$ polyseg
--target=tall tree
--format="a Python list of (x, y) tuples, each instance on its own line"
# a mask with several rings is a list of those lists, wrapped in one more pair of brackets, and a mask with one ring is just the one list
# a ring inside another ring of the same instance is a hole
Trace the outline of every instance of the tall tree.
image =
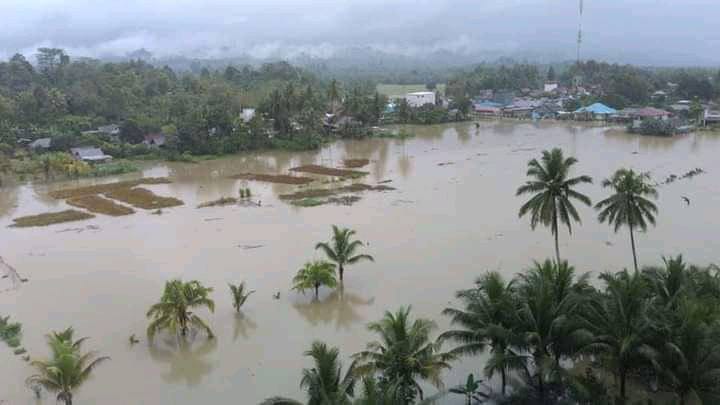
[(517, 307), (513, 282), (505, 282), (500, 274), (496, 272), (489, 272), (478, 278), (475, 283), (476, 287), (472, 289), (458, 291), (455, 296), (462, 301), (465, 309), (446, 308), (442, 314), (451, 317), (451, 324), (460, 328), (446, 331), (439, 336), (440, 341), (449, 340), (459, 345), (449, 352), (458, 355), (472, 356), (482, 354), (489, 346), (492, 360), (487, 363), (485, 369), (486, 376), (492, 378), (496, 372), (500, 373), (502, 394), (505, 395), (508, 375), (512, 371), (523, 367), (525, 357), (514, 350), (513, 345), (519, 337), (516, 329), (518, 321), (516, 314)]
[(88, 338), (82, 338), (74, 341), (72, 327), (62, 332), (53, 333), (47, 337), (52, 356), (49, 360), (35, 360), (31, 364), (38, 372), (27, 379), (28, 384), (39, 385), (50, 392), (57, 393), (56, 401), (63, 401), (65, 405), (72, 405), (74, 392), (78, 390), (90, 377), (97, 366), (110, 359), (107, 357), (97, 357), (97, 352), (82, 353), (82, 345)]
[(533, 231), (539, 223), (549, 228), (555, 239), (556, 262), (560, 263), (560, 256), (558, 230), (559, 221), (567, 226), (569, 233), (572, 233), (572, 221), (581, 222), (579, 214), (573, 204), (573, 199), (586, 205), (591, 206), (591, 200), (585, 195), (574, 190), (575, 186), (586, 183), (592, 183), (592, 178), (586, 175), (569, 178), (569, 173), (572, 167), (578, 161), (573, 157), (565, 158), (561, 149), (556, 148), (551, 151), (544, 150), (540, 161), (533, 159), (528, 164), (527, 175), (530, 179), (515, 192), (517, 196), (529, 194), (533, 196), (520, 209), (518, 216), (522, 217), (529, 213), (531, 217), (531, 226)]
[(158, 331), (166, 329), (183, 337), (186, 336), (191, 327), (196, 327), (205, 331), (212, 340), (214, 336), (212, 331), (205, 321), (193, 312), (192, 309), (206, 307), (210, 312), (214, 312), (215, 304), (209, 295), (214, 289), (204, 286), (198, 281), (183, 282), (182, 280), (176, 279), (166, 283), (160, 302), (152, 305), (146, 316), (152, 320), (147, 329), (148, 336), (151, 340)]
[(307, 262), (302, 269), (301, 268), (293, 279), (293, 289), (304, 293), (305, 290), (314, 290), (315, 299), (317, 300), (319, 296), (319, 289), (322, 285), (333, 288), (337, 285), (337, 281), (333, 264), (325, 261)]
[(601, 223), (609, 222), (616, 232), (623, 226), (627, 226), (629, 230), (635, 271), (639, 270), (634, 235), (636, 228), (646, 232), (648, 223), (654, 225), (657, 207), (649, 198), (657, 199), (658, 192), (650, 183), (650, 176), (646, 173), (637, 173), (631, 169), (618, 169), (611, 178), (603, 181), (603, 187), (612, 189), (614, 194), (598, 203), (596, 207), (600, 212), (598, 218)]
[(318, 341), (312, 343), (311, 349), (305, 352), (305, 356), (311, 357), (314, 362), (314, 367), (310, 369), (303, 369), (300, 386), (308, 392), (308, 405), (349, 405), (354, 394), (355, 380), (354, 370), (356, 362), (353, 362), (343, 375), (341, 364), (339, 360), (339, 350), (335, 348), (330, 348), (324, 343)]
[(379, 321), (370, 323), (368, 329), (380, 336), (380, 340), (369, 343), (365, 350), (354, 355), (355, 359), (359, 361), (357, 368), (358, 374), (364, 376), (380, 374), (380, 385), (385, 388), (397, 383), (400, 396), (406, 401), (411, 402), (418, 397), (422, 400), (424, 393), (417, 380), (427, 381), (439, 388), (443, 386), (441, 377), (442, 371), (451, 368), (449, 362), (455, 358), (454, 354), (441, 352), (441, 343), (433, 343), (430, 339), (430, 334), (436, 327), (433, 321), (422, 319), (410, 320), (410, 307), (399, 309), (396, 313), (386, 312), (383, 318)]
[(333, 233), (332, 240), (328, 243), (322, 242), (316, 244), (315, 250), (321, 249), (324, 252), (329, 260), (337, 264), (341, 283), (343, 282), (344, 270), (345, 266), (354, 264), (364, 260), (374, 261), (373, 256), (366, 254), (355, 254), (358, 249), (365, 245), (360, 241), (351, 239), (357, 232), (347, 228), (340, 228), (335, 225), (332, 226)]
[(337, 80), (333, 79), (330, 83), (328, 91), (328, 98), (331, 104), (330, 107), (333, 113), (337, 108), (337, 104), (340, 100), (341, 96), (340, 95), (340, 91), (339, 86)]

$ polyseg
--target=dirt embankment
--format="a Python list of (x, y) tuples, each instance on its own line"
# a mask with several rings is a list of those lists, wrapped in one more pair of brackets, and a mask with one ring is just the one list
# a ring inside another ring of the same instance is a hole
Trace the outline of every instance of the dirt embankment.
[(72, 198), (65, 201), (70, 205), (76, 207), (85, 209), (91, 212), (112, 216), (121, 216), (134, 214), (136, 211), (131, 208), (118, 204), (111, 200), (102, 197), (98, 195), (87, 195), (85, 196)]
[(14, 223), (11, 227), (16, 227), (20, 228), (25, 227), (29, 227), (46, 226), (54, 224), (84, 220), (94, 218), (94, 215), (84, 212), (76, 210), (67, 210), (59, 212), (47, 213), (37, 215), (21, 217), (13, 219)]
[(247, 173), (242, 173), (237, 175), (231, 176), (231, 178), (236, 179), (248, 180), (272, 183), (286, 184), (293, 185), (301, 185), (310, 183), (314, 181), (312, 178), (303, 177), (287, 175), (273, 175), (269, 174)]
[(355, 178), (364, 176), (369, 174), (368, 172), (364, 172), (360, 171), (343, 169), (332, 168), (318, 165), (305, 165), (300, 167), (291, 168), (290, 171), (307, 173), (339, 177), (348, 177)]

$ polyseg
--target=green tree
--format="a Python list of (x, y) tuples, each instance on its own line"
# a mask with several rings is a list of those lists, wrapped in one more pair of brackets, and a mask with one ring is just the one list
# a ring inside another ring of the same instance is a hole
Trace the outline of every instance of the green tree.
[(650, 183), (650, 176), (646, 173), (637, 173), (631, 169), (619, 169), (611, 178), (603, 181), (603, 187), (612, 189), (614, 194), (598, 203), (595, 208), (600, 211), (598, 218), (601, 223), (609, 222), (616, 232), (623, 226), (627, 226), (629, 230), (635, 271), (639, 270), (634, 235), (636, 228), (646, 232), (648, 223), (655, 225), (655, 216), (658, 210), (655, 204), (646, 197), (657, 199), (657, 191)]
[(48, 335), (48, 343), (53, 357), (47, 360), (35, 360), (31, 364), (38, 372), (27, 379), (28, 385), (38, 385), (49, 391), (57, 394), (56, 399), (63, 402), (67, 405), (72, 405), (74, 392), (78, 390), (90, 377), (97, 366), (110, 359), (107, 357), (97, 357), (97, 352), (82, 353), (82, 345), (88, 338), (83, 338), (73, 341), (73, 328), (69, 328), (65, 331)]
[(205, 321), (191, 311), (196, 308), (206, 307), (210, 312), (214, 312), (215, 304), (209, 295), (214, 289), (204, 286), (198, 281), (183, 282), (182, 280), (176, 279), (166, 283), (160, 302), (153, 304), (147, 313), (147, 317), (152, 319), (147, 329), (148, 336), (151, 340), (158, 331), (166, 329), (185, 338), (191, 327), (196, 327), (205, 331), (212, 340), (214, 336), (212, 331)]
[(229, 284), (230, 289), (233, 301), (233, 307), (235, 308), (236, 312), (240, 312), (240, 310), (251, 294), (252, 294), (256, 291), (254, 290), (247, 291), (245, 282), (241, 282), (241, 283), (237, 285)]
[(303, 369), (300, 386), (306, 390), (308, 395), (308, 405), (349, 405), (354, 394), (355, 380), (354, 371), (356, 362), (353, 362), (343, 375), (342, 366), (339, 360), (339, 350), (335, 348), (330, 348), (324, 343), (315, 341), (312, 345), (311, 349), (305, 352), (305, 356), (311, 357), (314, 362), (314, 367), (310, 369)]
[(339, 86), (337, 80), (333, 79), (330, 83), (328, 90), (328, 98), (331, 104), (330, 109), (334, 112), (337, 108), (337, 104), (341, 99)]
[(527, 175), (530, 179), (515, 192), (517, 196), (529, 194), (533, 196), (520, 209), (518, 216), (522, 217), (529, 213), (531, 217), (531, 226), (533, 230), (540, 224), (549, 227), (555, 238), (556, 263), (560, 263), (560, 256), (558, 230), (558, 225), (560, 221), (568, 227), (568, 231), (572, 234), (572, 221), (581, 222), (579, 214), (573, 204), (573, 199), (589, 206), (592, 201), (585, 195), (574, 190), (575, 186), (585, 183), (592, 183), (592, 178), (586, 175), (569, 178), (569, 173), (572, 167), (578, 161), (573, 157), (565, 158), (561, 149), (556, 148), (551, 151), (543, 151), (541, 161), (534, 159), (529, 162)]
[(648, 296), (647, 286), (639, 272), (630, 273), (625, 270), (616, 274), (603, 273), (600, 277), (606, 284), (606, 293), (597, 296), (589, 302), (586, 309), (580, 317), (584, 329), (589, 333), (583, 351), (597, 356), (601, 366), (613, 373), (619, 382), (619, 396), (623, 402), (626, 398), (626, 384), (629, 373), (643, 365), (649, 365), (656, 357), (656, 353), (649, 341), (654, 326), (650, 314), (650, 302)]
[(465, 401), (466, 405), (471, 405), (475, 402), (479, 403), (484, 400), (489, 398), (487, 395), (480, 391), (482, 384), (482, 380), (475, 380), (474, 376), (473, 374), (469, 374), (465, 383), (466, 384), (459, 385), (450, 389), (449, 392), (452, 393), (465, 396)]
[(442, 341), (449, 340), (459, 345), (449, 352), (456, 355), (473, 356), (483, 353), (489, 346), (492, 360), (486, 363), (485, 375), (491, 379), (496, 372), (501, 376), (501, 392), (505, 396), (509, 373), (524, 366), (525, 357), (514, 350), (513, 345), (519, 337), (516, 330), (518, 321), (516, 314), (517, 307), (513, 282), (505, 282), (500, 274), (496, 272), (489, 272), (477, 279), (475, 288), (456, 292), (456, 297), (462, 301), (465, 309), (446, 308), (442, 314), (451, 317), (451, 324), (461, 328), (446, 331), (439, 336), (438, 340)]
[(373, 257), (367, 254), (355, 254), (358, 249), (365, 245), (360, 241), (351, 239), (357, 232), (347, 228), (340, 228), (335, 225), (332, 226), (333, 234), (332, 238), (329, 243), (321, 242), (316, 244), (315, 249), (319, 249), (323, 251), (329, 260), (333, 262), (337, 265), (341, 284), (343, 281), (344, 270), (345, 266), (354, 264), (364, 260), (374, 261)]
[(306, 263), (302, 269), (301, 268), (293, 279), (293, 289), (303, 293), (307, 290), (314, 290), (316, 300), (319, 296), (319, 288), (324, 285), (330, 288), (333, 288), (337, 286), (337, 280), (335, 274), (335, 269), (333, 264), (325, 261), (316, 261)]
[(692, 102), (689, 108), (688, 115), (690, 118), (696, 120), (696, 122), (700, 122), (703, 118), (704, 114), (704, 109), (702, 105), (697, 97), (695, 97)]
[(455, 358), (454, 354), (441, 352), (441, 342), (433, 343), (430, 339), (430, 334), (436, 327), (433, 321), (422, 319), (410, 320), (410, 307), (399, 309), (396, 313), (386, 312), (383, 318), (379, 321), (370, 323), (368, 329), (380, 336), (380, 340), (369, 343), (364, 351), (358, 353), (353, 356), (358, 362), (357, 371), (359, 375), (364, 376), (379, 374), (381, 388), (386, 389), (393, 384), (397, 384), (399, 396), (408, 402), (412, 402), (416, 397), (423, 399), (423, 391), (417, 380), (427, 381), (439, 388), (443, 386), (441, 375), (444, 370), (452, 368), (448, 362)]

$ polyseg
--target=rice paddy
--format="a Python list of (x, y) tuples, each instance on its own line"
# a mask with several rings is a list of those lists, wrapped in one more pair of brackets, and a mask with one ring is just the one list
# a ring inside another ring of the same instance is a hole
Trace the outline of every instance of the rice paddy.
[(395, 188), (382, 185), (376, 186), (372, 186), (365, 184), (359, 183), (341, 187), (324, 189), (308, 189), (289, 194), (285, 194), (278, 196), (282, 200), (286, 200), (290, 201), (308, 199), (317, 199), (330, 197), (342, 194), (363, 192), (364, 191), (388, 191), (395, 190)]
[(104, 193), (107, 197), (132, 205), (133, 207), (145, 209), (154, 209), (165, 208), (183, 205), (183, 201), (173, 197), (165, 197), (159, 196), (149, 190), (139, 187), (134, 188), (118, 188), (105, 193)]
[(10, 226), (19, 228), (30, 227), (47, 226), (60, 223), (79, 221), (94, 218), (95, 215), (80, 211), (71, 209), (62, 211), (22, 217), (13, 219), (14, 224)]
[(305, 165), (300, 167), (291, 168), (290, 171), (332, 176), (339, 177), (350, 177), (354, 178), (364, 176), (370, 173), (360, 171), (343, 169), (332, 168), (318, 165)]
[(249, 180), (272, 183), (295, 185), (300, 185), (307, 184), (315, 180), (311, 178), (288, 175), (274, 175), (268, 174), (246, 173), (242, 173), (231, 177), (231, 178), (236, 179)]
[(343, 162), (344, 167), (349, 169), (360, 168), (367, 166), (370, 162), (369, 159), (345, 159)]
[(85, 196), (72, 198), (65, 201), (70, 205), (79, 208), (85, 209), (91, 212), (112, 216), (119, 216), (130, 215), (136, 212), (133, 209), (116, 203), (113, 201), (97, 195), (87, 195)]
[(238, 203), (238, 199), (231, 197), (222, 197), (222, 198), (215, 200), (203, 203), (198, 205), (197, 208), (204, 208), (220, 206), (233, 205)]
[(84, 187), (54, 191), (49, 193), (52, 198), (59, 199), (67, 199), (91, 195), (104, 194), (119, 189), (126, 189), (136, 187), (140, 185), (165, 184), (172, 183), (168, 178), (154, 178), (148, 177), (135, 180), (126, 181), (102, 184)]

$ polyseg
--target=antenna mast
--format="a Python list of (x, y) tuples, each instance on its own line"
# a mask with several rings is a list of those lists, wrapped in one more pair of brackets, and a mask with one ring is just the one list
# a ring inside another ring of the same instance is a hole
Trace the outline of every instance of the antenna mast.
[(584, 0), (579, 0), (579, 24), (578, 28), (577, 45), (577, 63), (579, 66), (580, 62), (581, 49), (582, 39), (582, 21)]

